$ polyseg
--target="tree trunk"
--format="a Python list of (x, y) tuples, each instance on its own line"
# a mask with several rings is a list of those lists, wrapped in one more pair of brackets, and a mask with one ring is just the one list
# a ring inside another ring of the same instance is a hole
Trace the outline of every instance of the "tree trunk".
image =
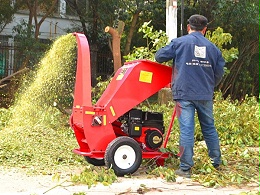
[(10, 80), (15, 76), (19, 74), (29, 70), (28, 68), (24, 68), (20, 70), (4, 78), (0, 80), (0, 84), (6, 81)]
[(136, 29), (137, 19), (138, 21), (139, 13), (142, 12), (137, 10), (133, 16), (131, 23), (131, 24), (128, 36), (127, 35), (126, 47), (125, 45), (124, 55), (127, 55), (130, 51), (131, 43), (135, 29)]
[(232, 99), (242, 98), (240, 92), (241, 94), (241, 89), (243, 92), (243, 88), (242, 86), (238, 86), (236, 83), (238, 76), (241, 72), (241, 69), (247, 64), (246, 60), (250, 61), (252, 57), (252, 56), (258, 52), (258, 40), (250, 43), (246, 46), (240, 50), (240, 54), (238, 59), (233, 63), (230, 69), (230, 74), (229, 74), (225, 77), (223, 79), (218, 88), (218, 89), (222, 91), (223, 96), (226, 97), (229, 95), (230, 95)]
[[(89, 41), (90, 41), (86, 25), (86, 21), (84, 17), (84, 15), (81, 11), (81, 10), (78, 5), (78, 1), (76, 0), (65, 0), (68, 5), (73, 9), (76, 11), (81, 23), (83, 32), (85, 36), (86, 36)], [(95, 3), (94, 1), (93, 3)]]
[(32, 25), (33, 15), (33, 5), (31, 5), (27, 0), (27, 6), (29, 10), (28, 26), (27, 31), (27, 38), (30, 38), (31, 36)]
[(54, 0), (51, 6), (41, 19), (38, 23), (37, 18), (37, 12), (36, 10), (38, 6), (36, 4), (36, 8), (34, 12), (35, 26), (35, 39), (38, 40), (40, 29), (41, 24), (42, 24), (47, 17), (52, 13), (53, 13), (53, 12), (58, 1), (59, 0)]
[(122, 65), (121, 56), (120, 45), (121, 35), (123, 31), (124, 25), (125, 24), (121, 21), (120, 21), (118, 30), (108, 26), (105, 28), (105, 32), (111, 34), (112, 38), (112, 49), (114, 64), (114, 72), (116, 72)]

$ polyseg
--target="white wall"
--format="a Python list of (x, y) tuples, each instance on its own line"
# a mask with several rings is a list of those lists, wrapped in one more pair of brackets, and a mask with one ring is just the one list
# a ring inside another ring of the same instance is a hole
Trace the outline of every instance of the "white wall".
[[(44, 39), (52, 39), (58, 37), (58, 36), (66, 34), (66, 30), (67, 28), (71, 28), (74, 26), (81, 26), (80, 22), (79, 21), (76, 17), (70, 18), (69, 18), (49, 17), (45, 19), (40, 28), (40, 34), (39, 38)], [(16, 13), (12, 22), (8, 24), (5, 28), (0, 34), (6, 36), (6, 35), (10, 36), (14, 36), (13, 32), (12, 31), (13, 27), (20, 23), (20, 22), (23, 18), (26, 21), (28, 21), (28, 14), (18, 13)], [(41, 18), (42, 17), (38, 17), (38, 22)]]

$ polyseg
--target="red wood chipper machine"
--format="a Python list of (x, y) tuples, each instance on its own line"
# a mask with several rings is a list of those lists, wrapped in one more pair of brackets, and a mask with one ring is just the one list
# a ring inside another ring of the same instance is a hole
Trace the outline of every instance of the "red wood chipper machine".
[(115, 74), (111, 81), (102, 95), (95, 105), (92, 105), (91, 90), (91, 76), (90, 55), (88, 42), (84, 34), (74, 33), (76, 37), (78, 47), (77, 54), (77, 65), (72, 114), (70, 118), (70, 123), (71, 127), (74, 131), (79, 147), (73, 151), (83, 156), (91, 164), (98, 166), (106, 165), (108, 168), (112, 168), (117, 176), (121, 176), (134, 173), (140, 166), (143, 159), (154, 159), (158, 165), (164, 165), (164, 160), (171, 155), (169, 152), (161, 152), (160, 148), (165, 148), (167, 144), (170, 133), (171, 126), (175, 116), (175, 110), (174, 112), (170, 126), (166, 134), (164, 126), (163, 114), (158, 112), (146, 112), (135, 108), (136, 106), (163, 88), (171, 82), (171, 78), (172, 68), (158, 63), (146, 60), (137, 60), (125, 63)]

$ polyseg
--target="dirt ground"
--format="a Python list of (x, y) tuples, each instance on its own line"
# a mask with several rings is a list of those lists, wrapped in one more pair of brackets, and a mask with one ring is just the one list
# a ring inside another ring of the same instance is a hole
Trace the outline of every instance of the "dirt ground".
[(260, 187), (256, 184), (245, 186), (241, 189), (237, 188), (220, 188), (216, 189), (212, 188), (206, 188), (196, 183), (189, 179), (178, 177), (176, 182), (167, 182), (160, 178), (147, 179), (143, 176), (135, 176), (131, 178), (118, 178), (118, 181), (109, 186), (105, 186), (101, 184), (96, 185), (89, 188), (85, 185), (75, 185), (65, 180), (69, 180), (69, 175), (63, 174), (59, 181), (53, 181), (51, 175), (28, 176), (25, 172), (17, 169), (4, 169), (0, 167), (0, 194), (3, 195), (77, 195), (84, 195), (82, 194), (91, 195), (100, 195), (104, 194), (109, 195), (136, 195), (140, 194), (153, 195), (168, 195), (172, 194), (177, 195), (237, 195), (243, 192), (258, 192)]

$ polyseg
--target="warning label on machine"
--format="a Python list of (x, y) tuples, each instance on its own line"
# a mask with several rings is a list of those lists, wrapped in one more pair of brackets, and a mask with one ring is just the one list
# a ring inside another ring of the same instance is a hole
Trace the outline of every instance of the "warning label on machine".
[(152, 81), (153, 72), (150, 72), (141, 70), (140, 73), (139, 80), (140, 82), (151, 83)]
[(127, 68), (122, 68), (120, 73), (118, 75), (116, 79), (117, 80), (122, 80), (122, 79), (124, 76), (127, 70)]

